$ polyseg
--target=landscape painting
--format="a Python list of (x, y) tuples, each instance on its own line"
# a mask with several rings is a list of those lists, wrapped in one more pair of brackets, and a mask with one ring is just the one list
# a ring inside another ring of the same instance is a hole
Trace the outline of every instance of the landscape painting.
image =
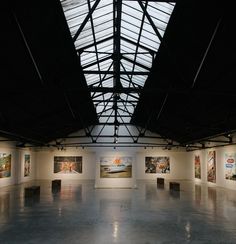
[(77, 174), (82, 173), (82, 157), (80, 156), (54, 156), (54, 173), (59, 174)]
[(30, 163), (31, 165), (30, 159), (30, 155), (26, 154), (24, 157), (24, 177), (30, 176), (30, 170), (31, 166)]
[(166, 156), (161, 156), (157, 157), (145, 157), (145, 173), (159, 173), (163, 174), (170, 173), (170, 158)]
[(215, 183), (216, 181), (216, 155), (215, 151), (209, 151), (207, 155), (207, 176), (208, 182), (212, 182)]
[(1, 153), (0, 154), (0, 178), (4, 178), (12, 176), (11, 175), (11, 154)]
[(225, 179), (232, 180), (236, 180), (236, 153), (225, 153), (225, 164), (224, 162), (225, 168)]
[(201, 179), (201, 167), (200, 156), (199, 155), (195, 155), (194, 159), (195, 173), (195, 178)]
[(100, 160), (100, 177), (103, 178), (131, 178), (132, 176), (132, 157), (121, 157), (115, 156), (117, 157), (101, 157)]

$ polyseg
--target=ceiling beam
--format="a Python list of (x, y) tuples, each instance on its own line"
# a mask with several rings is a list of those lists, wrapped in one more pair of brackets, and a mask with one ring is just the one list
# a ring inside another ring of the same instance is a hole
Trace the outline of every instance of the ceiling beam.
[[(113, 71), (107, 71), (91, 70), (84, 70), (83, 73), (86, 74), (110, 74), (114, 75), (115, 72)], [(147, 75), (145, 76), (149, 75), (149, 72), (144, 72), (134, 71), (136, 72), (129, 71), (123, 72), (125, 71), (120, 71), (120, 75), (139, 75), (143, 76), (141, 75)]]
[(73, 38), (73, 42), (75, 42), (80, 34), (87, 23), (88, 21), (91, 17), (93, 13), (100, 1), (101, 0), (96, 0), (94, 4), (93, 5), (93, 6), (88, 13), (84, 20), (75, 34)]

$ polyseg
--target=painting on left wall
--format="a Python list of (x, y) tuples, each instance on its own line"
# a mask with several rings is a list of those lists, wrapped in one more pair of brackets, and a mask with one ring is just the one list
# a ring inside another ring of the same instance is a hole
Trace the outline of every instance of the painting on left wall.
[(54, 156), (54, 173), (68, 174), (72, 174), (77, 173), (75, 174), (82, 173), (82, 156)]
[(0, 178), (10, 177), (11, 175), (11, 154), (1, 153), (0, 154)]
[(24, 155), (24, 177), (30, 176), (30, 169), (31, 167), (30, 156), (31, 155), (28, 154)]

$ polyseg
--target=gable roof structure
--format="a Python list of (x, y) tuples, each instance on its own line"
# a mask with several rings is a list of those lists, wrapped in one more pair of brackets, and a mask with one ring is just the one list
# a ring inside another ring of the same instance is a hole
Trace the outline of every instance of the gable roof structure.
[[(104, 129), (109, 127), (110, 135), (102, 139), (111, 138), (118, 146), (120, 137), (129, 137), (133, 146), (145, 145), (145, 138), (150, 139), (149, 132), (157, 133), (156, 139), (163, 139), (167, 146), (189, 146), (193, 149), (204, 148), (210, 143), (225, 145), (234, 143), (232, 136), (236, 128), (235, 93), (234, 89), (235, 71), (235, 48), (232, 34), (234, 19), (228, 6), (217, 2), (213, 4), (184, 0), (169, 2), (160, 1), (122, 0), (97, 0), (89, 1), (67, 0), (50, 0), (45, 8), (43, 1), (38, 2), (24, 0), (7, 3), (1, 16), (2, 38), (2, 87), (0, 119), (0, 131), (1, 135), (22, 145), (29, 143), (34, 146), (54, 145), (60, 138), (67, 138), (72, 133), (82, 129), (84, 136), (89, 138), (91, 144), (95, 144), (103, 134)], [(132, 134), (131, 125), (137, 131)], [(122, 127), (123, 134), (118, 134)]]

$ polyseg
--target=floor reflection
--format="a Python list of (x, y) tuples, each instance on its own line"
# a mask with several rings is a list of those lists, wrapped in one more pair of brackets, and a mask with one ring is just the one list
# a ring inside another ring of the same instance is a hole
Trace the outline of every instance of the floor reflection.
[(201, 193), (202, 195), (201, 186), (201, 185), (196, 184), (195, 187), (195, 201), (196, 205), (200, 206), (202, 198)]
[(0, 196), (0, 218), (1, 222), (5, 222), (9, 217), (10, 213), (10, 208), (9, 210), (10, 204), (10, 194), (5, 194)]
[[(156, 181), (137, 181), (137, 189), (94, 189), (94, 181), (62, 181), (61, 191), (52, 192), (50, 181), (39, 181), (0, 189), (0, 243), (32, 244), (43, 243), (71, 244), (78, 243), (94, 244), (115, 243), (124, 244), (181, 243), (236, 243), (236, 195), (234, 191), (192, 182), (193, 181), (181, 181), (181, 191), (170, 191), (168, 187), (161, 189), (157, 188)], [(40, 185), (41, 190), (39, 198), (23, 198), (24, 187), (31, 185)]]

